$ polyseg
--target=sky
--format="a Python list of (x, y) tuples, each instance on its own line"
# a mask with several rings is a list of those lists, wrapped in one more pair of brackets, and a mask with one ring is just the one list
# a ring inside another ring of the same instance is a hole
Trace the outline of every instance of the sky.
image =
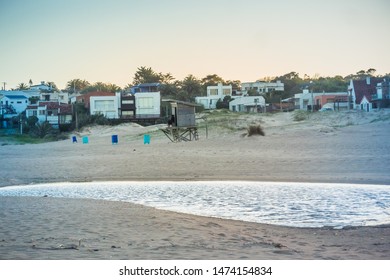
[(85, 79), (91, 83), (98, 82), (111, 83), (123, 87), (132, 82), (135, 73), (140, 66), (151, 67), (155, 72), (170, 73), (179, 81), (191, 74), (200, 79), (210, 74), (216, 74), (227, 80), (254, 81), (266, 77), (280, 76), (293, 71), (302, 76), (345, 76), (374, 67), (379, 75), (390, 73), (390, 0), (323, 0), (164, 0), (0, 0), (0, 83), (8, 89), (17, 87), (19, 83), (28, 83), (30, 78), (35, 85), (42, 81), (53, 82), (61, 89), (65, 88), (67, 82), (73, 79)]

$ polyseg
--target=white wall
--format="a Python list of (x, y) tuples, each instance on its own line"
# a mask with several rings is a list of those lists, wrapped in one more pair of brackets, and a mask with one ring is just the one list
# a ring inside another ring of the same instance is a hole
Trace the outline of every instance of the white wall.
[(26, 98), (9, 98), (6, 96), (4, 96), (1, 101), (3, 105), (9, 104), (8, 105), (13, 107), (15, 110), (17, 114), (21, 113), (25, 110), (26, 110), (28, 103), (28, 99)]
[(253, 89), (256, 88), (256, 90), (260, 93), (264, 93), (268, 92), (272, 90), (280, 91), (284, 91), (284, 83), (280, 82), (282, 81), (272, 82), (265, 82), (258, 81), (254, 82), (246, 82), (241, 84), (241, 89), (245, 94), (249, 89)]
[(119, 101), (117, 96), (91, 96), (90, 99), (90, 113), (91, 115), (98, 114), (102, 114), (107, 118), (113, 119), (118, 118), (119, 118)]
[(249, 107), (257, 106), (255, 105), (265, 107), (265, 100), (263, 96), (245, 96), (243, 97), (239, 97), (229, 102), (229, 110), (233, 111), (234, 106), (235, 108), (234, 112), (235, 111), (237, 112), (242, 111), (246, 111), (246, 107), (251, 106)]
[(160, 117), (160, 113), (161, 101), (160, 92), (139, 92), (135, 94), (136, 113), (136, 117), (139, 118), (155, 118)]
[(225, 96), (231, 96), (232, 94), (232, 86), (230, 85), (225, 85), (225, 87), (222, 83), (218, 83), (218, 85), (214, 86), (208, 86), (207, 89), (207, 96), (201, 96), (195, 97), (195, 102), (203, 105), (205, 109), (216, 109), (216, 105), (218, 101), (219, 100), (223, 100)]

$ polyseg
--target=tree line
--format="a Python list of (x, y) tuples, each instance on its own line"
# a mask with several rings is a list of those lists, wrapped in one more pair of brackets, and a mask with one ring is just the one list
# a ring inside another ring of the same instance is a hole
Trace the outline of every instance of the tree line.
[[(217, 74), (211, 74), (199, 79), (191, 74), (187, 75), (183, 80), (178, 80), (173, 77), (171, 73), (165, 73), (157, 72), (150, 67), (141, 66), (137, 68), (131, 83), (122, 88), (114, 84), (101, 82), (91, 83), (82, 79), (73, 79), (67, 82), (65, 90), (70, 93), (77, 92), (83, 94), (90, 92), (97, 91), (113, 92), (124, 91), (135, 85), (146, 83), (160, 83), (160, 90), (162, 97), (175, 99), (190, 102), (194, 102), (196, 96), (206, 95), (207, 86), (214, 85), (221, 83), (225, 85), (232, 85), (233, 92), (240, 90), (241, 81), (237, 80), (225, 80)], [(271, 77), (265, 77), (258, 80), (269, 82), (281, 81), (284, 85), (284, 91), (276, 92), (269, 92), (264, 95), (267, 103), (279, 102), (279, 100), (291, 97), (300, 92), (304, 89), (308, 89), (314, 92), (346, 92), (350, 79), (360, 79), (370, 77), (389, 77), (390, 75), (378, 76), (375, 75), (376, 70), (372, 68), (366, 70), (362, 70), (344, 77), (337, 75), (333, 77), (322, 77), (318, 75), (311, 77), (305, 74), (302, 79), (297, 72), (290, 72), (281, 76)], [(46, 84), (51, 86), (54, 92), (59, 90), (53, 81)], [(17, 89), (28, 89), (28, 84), (20, 83)], [(253, 95), (257, 95), (257, 91), (249, 91), (248, 94)]]

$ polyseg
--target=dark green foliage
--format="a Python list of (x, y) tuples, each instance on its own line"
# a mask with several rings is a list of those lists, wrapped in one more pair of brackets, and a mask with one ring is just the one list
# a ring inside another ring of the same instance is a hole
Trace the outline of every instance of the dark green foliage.
[(225, 96), (223, 100), (218, 100), (216, 104), (216, 108), (219, 109), (229, 109), (229, 103), (232, 99), (232, 97), (230, 96)]
[(28, 117), (26, 121), (27, 125), (29, 128), (33, 128), (36, 124), (38, 122), (38, 118), (35, 116), (32, 116)]
[(44, 138), (52, 134), (54, 134), (54, 130), (53, 129), (49, 122), (45, 121), (46, 122), (38, 123), (34, 126), (34, 127), (30, 129), (30, 134), (34, 137), (40, 138)]

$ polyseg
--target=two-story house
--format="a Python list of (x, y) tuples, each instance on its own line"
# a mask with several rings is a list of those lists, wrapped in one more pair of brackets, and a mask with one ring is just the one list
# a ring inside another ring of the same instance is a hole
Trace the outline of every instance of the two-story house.
[(26, 109), (26, 118), (33, 116), (37, 117), (40, 123), (47, 121), (55, 128), (58, 128), (62, 124), (70, 124), (72, 121), (72, 105), (63, 103), (48, 101), (38, 101), (37, 104), (28, 105)]
[(373, 109), (380, 108), (386, 101), (390, 99), (389, 92), (389, 82), (381, 78), (367, 77), (366, 79), (360, 80), (351, 80), (348, 89), (352, 99), (353, 108), (369, 112)]
[(195, 102), (202, 105), (206, 109), (215, 109), (217, 104), (218, 100), (222, 101), (225, 97), (226, 96), (231, 96), (232, 94), (232, 85), (223, 85), (222, 83), (218, 83), (218, 85), (214, 86), (208, 86), (207, 89), (207, 96), (199, 96), (195, 97)]
[(146, 84), (141, 84), (131, 87), (130, 91), (134, 96), (135, 108), (135, 112), (136, 118), (141, 119), (147, 119), (160, 118), (161, 114), (161, 96), (159, 88), (161, 84), (157, 83), (144, 83)]
[(247, 82), (241, 83), (241, 93), (245, 95), (247, 94), (249, 90), (253, 90), (260, 94), (263, 94), (274, 91), (284, 91), (284, 83), (283, 83), (279, 80), (275, 82), (267, 82), (261, 81), (251, 82)]

